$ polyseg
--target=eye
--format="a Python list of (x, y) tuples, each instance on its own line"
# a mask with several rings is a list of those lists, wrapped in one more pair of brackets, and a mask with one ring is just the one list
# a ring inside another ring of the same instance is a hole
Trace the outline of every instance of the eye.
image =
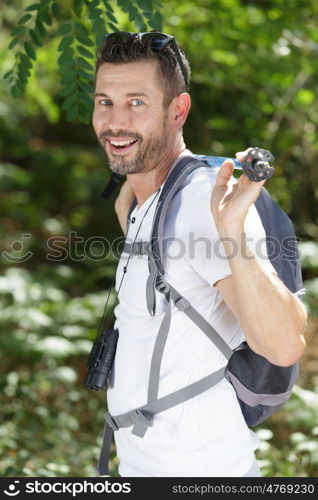
[(145, 103), (143, 102), (145, 101), (143, 101), (139, 99), (135, 99), (131, 101), (132, 105), (136, 107), (136, 106), (140, 106)]
[(108, 99), (103, 99), (99, 101), (100, 103), (101, 104), (105, 106), (107, 106), (111, 104), (111, 101)]

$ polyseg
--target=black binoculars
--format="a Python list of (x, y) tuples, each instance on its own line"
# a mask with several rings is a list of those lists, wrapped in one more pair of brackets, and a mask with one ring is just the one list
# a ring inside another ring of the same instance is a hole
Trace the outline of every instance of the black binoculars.
[(107, 330), (102, 330), (98, 338), (94, 343), (87, 362), (88, 372), (84, 381), (84, 386), (95, 391), (99, 391), (105, 389), (109, 378), (115, 356), (119, 333), (117, 329), (109, 329)]

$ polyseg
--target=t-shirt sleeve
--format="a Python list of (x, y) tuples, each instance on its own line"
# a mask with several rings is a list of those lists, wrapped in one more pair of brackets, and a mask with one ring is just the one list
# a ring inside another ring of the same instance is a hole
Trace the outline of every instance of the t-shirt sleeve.
[[(213, 286), (220, 280), (226, 278), (232, 274), (227, 255), (226, 255), (222, 241), (218, 233), (210, 207), (211, 194), (213, 186), (202, 186), (199, 195), (195, 201), (193, 213), (189, 221), (188, 229), (189, 233), (187, 255), (187, 259), (189, 263), (195, 271)], [(272, 272), (277, 274), (268, 257), (266, 246), (266, 234), (254, 203), (250, 208), (246, 217), (244, 225), (244, 230), (248, 246), (255, 256), (257, 260), (268, 273)], [(234, 241), (231, 248), (233, 252), (238, 251)]]

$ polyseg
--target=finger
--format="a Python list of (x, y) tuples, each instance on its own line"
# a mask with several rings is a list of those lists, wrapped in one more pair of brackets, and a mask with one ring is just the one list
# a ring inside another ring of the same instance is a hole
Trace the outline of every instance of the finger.
[(226, 187), (228, 184), (232, 176), (234, 168), (234, 162), (230, 159), (228, 159), (223, 162), (222, 166), (221, 166), (217, 176), (215, 185), (221, 187)]
[(250, 147), (248, 148), (244, 151), (237, 152), (235, 155), (238, 161), (241, 162), (242, 162), (247, 155), (250, 150), (255, 148), (251, 147)]
[(264, 186), (265, 182), (266, 184), (267, 179), (265, 179), (261, 181), (256, 182), (248, 178), (246, 174), (244, 173), (239, 177), (239, 181), (241, 181), (241, 185), (244, 186), (244, 190), (246, 188), (250, 190), (251, 189), (259, 189)]

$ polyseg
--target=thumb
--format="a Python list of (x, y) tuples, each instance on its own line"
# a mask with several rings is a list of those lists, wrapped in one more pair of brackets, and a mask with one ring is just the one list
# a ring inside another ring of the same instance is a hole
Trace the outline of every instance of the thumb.
[(224, 188), (228, 186), (228, 183), (233, 173), (234, 169), (234, 162), (230, 159), (226, 159), (220, 168), (216, 180), (215, 185), (219, 187), (224, 187)]

